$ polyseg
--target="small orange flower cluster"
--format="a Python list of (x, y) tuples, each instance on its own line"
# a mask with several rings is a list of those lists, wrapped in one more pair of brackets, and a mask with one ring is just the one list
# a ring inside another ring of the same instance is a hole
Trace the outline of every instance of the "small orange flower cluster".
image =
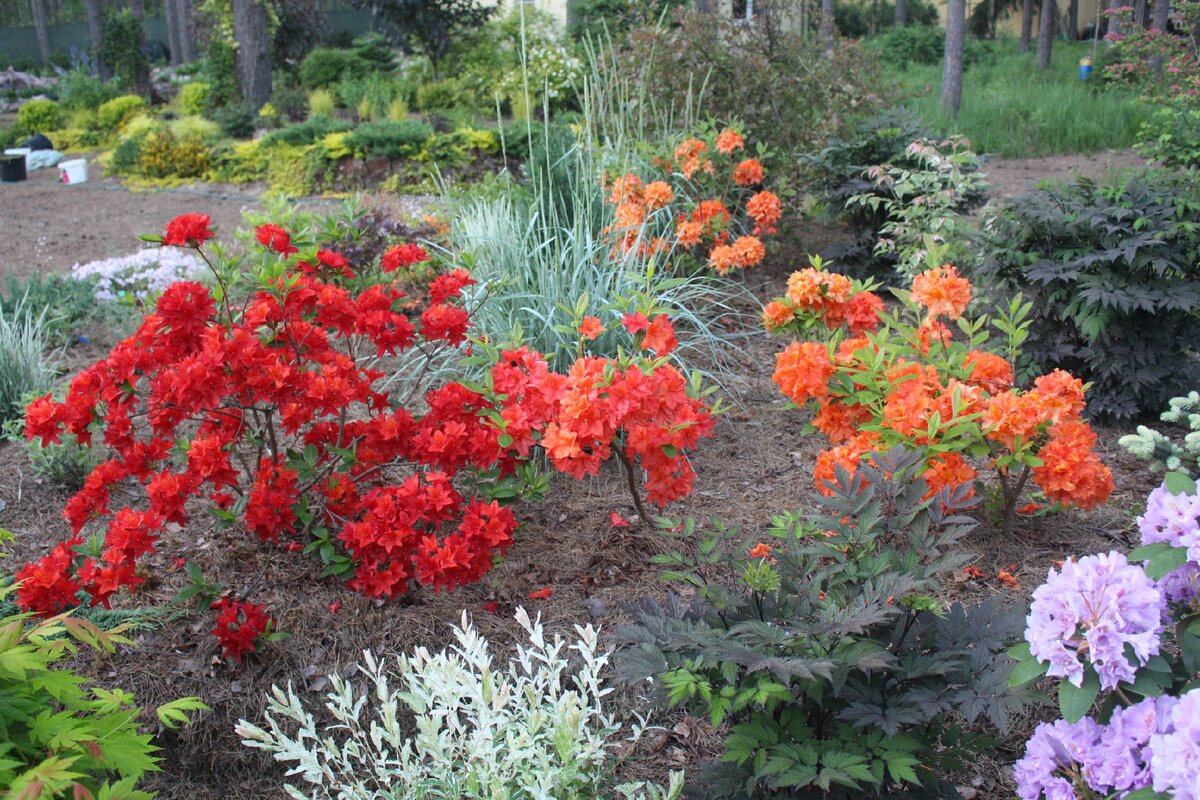
[(856, 284), (844, 275), (824, 271), (817, 265), (792, 273), (788, 281), (786, 295), (767, 304), (763, 311), (763, 325), (769, 332), (776, 332), (797, 322), (810, 323), (814, 320), (822, 322), (827, 329), (835, 329), (845, 324), (855, 336), (879, 325), (879, 312), (883, 307), (883, 301), (872, 292)]
[[(1027, 476), (1054, 502), (1089, 510), (1106, 501), (1113, 489), (1112, 474), (1095, 453), (1096, 435), (1082, 417), (1085, 407), (1083, 383), (1061, 369), (1038, 378), (1027, 392), (1014, 387), (1013, 365), (1000, 356), (979, 349), (983, 339), (958, 344), (940, 318), (958, 319), (971, 301), (971, 284), (949, 265), (928, 271), (915, 278), (907, 309), (913, 321), (889, 317), (882, 327), (878, 314), (883, 302), (845, 277), (820, 270), (819, 265), (792, 274), (786, 296), (767, 305), (762, 316), (769, 331), (849, 328), (850, 338), (838, 330), (819, 341), (793, 342), (778, 354), (774, 379), (783, 394), (799, 406), (812, 401), (818, 409), (812, 423), (834, 445), (819, 455), (814, 472), (818, 490), (829, 495), (839, 467), (852, 474), (868, 454), (901, 445), (926, 453), (925, 479), (931, 494), (944, 488), (970, 485), (979, 475), (966, 456), (988, 459), (1003, 484), (1005, 501), (1014, 508)], [(850, 310), (855, 298), (863, 297), (861, 313)]]
[(668, 173), (667, 179), (647, 181), (632, 172), (609, 181), (607, 199), (614, 208), (614, 224), (606, 231), (619, 236), (618, 254), (648, 258), (674, 249), (684, 251), (722, 275), (732, 270), (758, 266), (767, 255), (761, 236), (775, 233), (783, 214), (779, 196), (761, 188), (767, 174), (759, 158), (739, 157), (746, 148), (745, 138), (734, 129), (723, 129), (711, 142), (690, 137), (674, 148), (670, 158), (654, 160), (655, 167)]

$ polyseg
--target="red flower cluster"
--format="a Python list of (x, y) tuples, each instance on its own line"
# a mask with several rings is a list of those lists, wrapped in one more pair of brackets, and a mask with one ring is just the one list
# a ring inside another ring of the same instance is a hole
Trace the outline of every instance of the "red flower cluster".
[[(674, 149), (673, 158), (656, 161), (672, 173), (675, 186), (662, 179), (646, 182), (634, 172), (613, 179), (607, 184), (608, 200), (614, 207), (615, 224), (609, 230), (621, 239), (616, 251), (647, 257), (677, 247), (721, 274), (759, 265), (767, 252), (760, 236), (775, 233), (782, 214), (780, 198), (768, 190), (755, 190), (766, 180), (763, 164), (755, 158), (735, 159), (735, 153), (746, 148), (742, 135), (728, 128), (720, 132), (711, 143), (691, 137)], [(653, 213), (663, 208), (670, 209), (670, 215)]]
[(217, 637), (225, 657), (240, 662), (245, 654), (255, 650), (255, 645), (259, 637), (270, 633), (274, 623), (265, 611), (263, 606), (247, 601), (224, 597), (212, 604), (212, 608), (218, 612), (213, 635)]
[[(471, 279), (464, 271), (441, 276), (431, 285), (431, 302), (418, 327), (398, 309), (404, 295), (388, 284), (377, 284), (353, 293), (338, 282), (352, 272), (339, 255), (321, 250), (314, 259), (320, 270), (289, 258), (287, 275), (250, 293), (240, 318), (223, 317), (206, 286), (184, 282), (169, 287), (135, 333), (74, 379), (62, 403), (46, 395), (28, 406), (26, 436), (49, 443), (68, 430), (85, 446), (99, 435), (112, 456), (97, 466), (64, 509), (73, 537), (18, 572), (20, 605), (30, 610), (49, 613), (75, 604), (80, 591), (104, 605), (118, 589), (138, 585), (137, 560), (153, 551), (167, 523), (187, 524), (192, 500), (204, 500), (239, 517), (248, 532), (265, 541), (295, 539), (309, 523), (338, 531), (352, 561), (354, 585), (370, 593), (394, 595), (413, 581), (442, 588), (477, 579), (506, 544), (517, 523), (509, 512), (454, 494), (447, 483), (459, 470), (513, 465), (497, 442), (499, 432), (483, 416), (492, 406), (479, 394), (453, 382), (426, 394), (423, 417), (393, 407), (378, 386), (384, 375), (370, 366), (376, 357), (415, 347), (462, 342), (469, 322), (467, 312), (453, 303)], [(106, 522), (103, 553), (96, 559), (75, 554), (91, 521)], [(295, 251), (287, 230), (261, 225), (257, 235), (265, 247), (280, 253)], [(141, 484), (149, 503), (145, 512), (115, 504), (121, 484)], [(178, 241), (199, 242), (206, 236), (195, 219), (181, 218), (169, 227)]]
[(957, 344), (939, 317), (959, 318), (971, 300), (971, 284), (950, 265), (925, 272), (915, 279), (909, 309), (918, 321), (908, 325), (898, 320), (879, 331), (882, 302), (870, 292), (858, 291), (847, 277), (810, 268), (791, 275), (787, 295), (764, 308), (764, 324), (770, 330), (836, 329), (844, 324), (856, 338), (842, 338), (836, 330), (831, 342), (794, 342), (778, 354), (774, 380), (784, 395), (800, 406), (813, 400), (818, 408), (812, 424), (835, 445), (820, 455), (814, 472), (818, 490), (828, 494), (839, 465), (851, 474), (868, 453), (903, 445), (926, 453), (925, 479), (931, 492), (972, 483), (978, 475), (965, 456), (987, 456), (1000, 476), (1007, 506), (1014, 509), (1024, 478), (1009, 482), (1010, 472), (1024, 470), (1051, 500), (1089, 510), (1106, 500), (1113, 490), (1112, 476), (1093, 450), (1097, 437), (1081, 416), (1085, 408), (1083, 383), (1061, 370), (1038, 378), (1029, 392), (1013, 388), (1013, 366), (1000, 356)]

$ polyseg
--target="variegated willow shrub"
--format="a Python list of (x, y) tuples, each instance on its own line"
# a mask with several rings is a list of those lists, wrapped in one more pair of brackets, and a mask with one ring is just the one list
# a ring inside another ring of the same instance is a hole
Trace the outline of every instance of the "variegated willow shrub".
[(666, 602), (647, 600), (632, 608), (633, 622), (617, 630), (620, 677), (636, 684), (653, 677), (667, 701), (729, 727), (722, 754), (700, 777), (699, 796), (718, 798), (830, 798), (954, 796), (951, 778), (992, 742), (979, 728), (986, 720), (1001, 732), (1029, 693), (1008, 690), (1011, 662), (1004, 653), (1021, 633), (1023, 613), (996, 596), (975, 607), (947, 603), (939, 596), (940, 583), (969, 559), (959, 545), (976, 523), (964, 514), (972, 504), (967, 487), (947, 487), (931, 498), (922, 479), (923, 455), (898, 449), (874, 456), (852, 474), (841, 468), (820, 515), (783, 514), (763, 532), (746, 536), (717, 522), (710, 530), (664, 520), (663, 533), (678, 539), (682, 551), (657, 558), (669, 579), (692, 597), (669, 595)]
[(767, 253), (762, 237), (775, 233), (783, 212), (779, 196), (764, 188), (766, 148), (760, 144), (754, 154), (749, 153), (745, 139), (734, 127), (719, 130), (709, 126), (677, 144), (669, 155), (656, 157), (642, 175), (633, 171), (606, 181), (609, 202), (614, 206), (615, 221), (608, 232), (617, 236), (621, 253), (635, 252), (646, 257), (673, 251), (675, 262), (709, 268), (721, 275), (759, 265)]
[[(1019, 509), (1035, 510), (1019, 504), (1030, 479), (1050, 502), (1090, 509), (1106, 502), (1113, 489), (1112, 474), (1095, 453), (1096, 435), (1083, 417), (1085, 385), (1061, 369), (1039, 377), (1027, 391), (1015, 386), (1013, 362), (1027, 333), (1029, 306), (1017, 296), (997, 318), (965, 316), (973, 288), (950, 264), (929, 269), (913, 279), (911, 291), (896, 291), (901, 303), (894, 313), (885, 311), (882, 300), (865, 285), (824, 269), (819, 262), (790, 276), (786, 295), (768, 304), (762, 316), (768, 331), (797, 333), (804, 341), (794, 341), (778, 354), (773, 380), (796, 406), (816, 405), (812, 427), (826, 435), (833, 446), (819, 455), (814, 473), (817, 489), (827, 494), (838, 467), (853, 473), (870, 452), (902, 445), (923, 455), (921, 473), (931, 494), (945, 487), (972, 491), (979, 474), (971, 459), (996, 473), (996, 490), (978, 482), (998, 498), (1006, 530)], [(1005, 356), (988, 351), (989, 325), (1006, 336)], [(957, 323), (957, 337), (943, 320)]]
[[(601, 648), (596, 628), (576, 626), (576, 640), (569, 644), (561, 636), (547, 637), (539, 620), (533, 620), (519, 607), (515, 617), (527, 638), (504, 664), (495, 664), (488, 641), (464, 618), (454, 632), (455, 646), (433, 654), (423, 647), (399, 658), (391, 669), (364, 651), (364, 686), (356, 687), (335, 674), (324, 708), (336, 723), (332, 728), (319, 724), (292, 687), (272, 689), (264, 727), (242, 720), (236, 730), (247, 746), (264, 750), (289, 766), (289, 775), (303, 778), (302, 788), (287, 784), (288, 797), (318, 800), (369, 800), (459, 798), (594, 800), (617, 797), (626, 800), (677, 800), (682, 793), (683, 772), (672, 772), (668, 788), (642, 783), (611, 785), (622, 726), (606, 706), (613, 689), (605, 685), (609, 654)], [(625, 743), (636, 742), (644, 732), (641, 724), (631, 728)]]

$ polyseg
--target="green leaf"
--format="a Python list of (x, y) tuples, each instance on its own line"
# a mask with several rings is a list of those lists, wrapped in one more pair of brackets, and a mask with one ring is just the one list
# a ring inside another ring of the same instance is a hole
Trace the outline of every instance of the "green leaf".
[(1059, 701), (1061, 714), (1067, 722), (1074, 723), (1083, 718), (1091, 708), (1098, 696), (1100, 685), (1098, 677), (1094, 669), (1089, 666), (1085, 672), (1084, 679), (1080, 687), (1076, 687), (1068, 681), (1063, 681), (1059, 686)]
[(1129, 560), (1145, 562), (1145, 571), (1148, 577), (1156, 580), (1171, 572), (1186, 563), (1188, 558), (1188, 551), (1165, 542), (1159, 542), (1137, 548), (1129, 554)]
[(1009, 676), (1008, 684), (1010, 688), (1021, 686), (1044, 676), (1048, 670), (1050, 664), (1037, 661), (1031, 656), (1027, 659), (1021, 660), (1013, 669)]
[(192, 696), (181, 698), (159, 706), (155, 709), (159, 720), (167, 729), (177, 729), (179, 725), (189, 723), (191, 719), (187, 712), (192, 711), (203, 711), (212, 710), (199, 697)]
[(1169, 492), (1176, 495), (1195, 495), (1197, 490), (1196, 483), (1193, 479), (1184, 473), (1176, 472), (1168, 472), (1165, 476), (1164, 483)]

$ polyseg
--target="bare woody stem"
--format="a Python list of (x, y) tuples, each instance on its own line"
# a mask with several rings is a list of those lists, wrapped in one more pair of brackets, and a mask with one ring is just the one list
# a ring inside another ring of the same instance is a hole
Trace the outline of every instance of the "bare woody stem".
[(619, 446), (615, 451), (618, 458), (623, 465), (629, 490), (637, 512), (639, 519), (642, 524), (648, 523), (649, 519), (641, 499), (633, 466), (631, 462)]

